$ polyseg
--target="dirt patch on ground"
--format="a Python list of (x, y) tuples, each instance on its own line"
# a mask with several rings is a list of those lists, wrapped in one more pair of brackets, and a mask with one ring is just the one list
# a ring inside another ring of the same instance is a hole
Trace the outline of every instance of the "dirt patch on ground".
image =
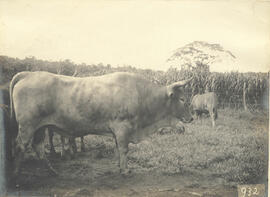
[(29, 161), (25, 163), (21, 174), (11, 185), (8, 195), (35, 196), (33, 195), (50, 196), (123, 196), (205, 196), (236, 196), (236, 191), (235, 187), (226, 186), (222, 186), (223, 180), (217, 177), (205, 177), (200, 174), (184, 172), (180, 174), (170, 175), (162, 174), (155, 172), (145, 172), (134, 169), (130, 175), (125, 177), (119, 174), (119, 169), (117, 165), (117, 160), (111, 155), (105, 158), (101, 157), (99, 153), (93, 154), (94, 151), (83, 153), (76, 154), (76, 159), (68, 161), (62, 161), (60, 158), (52, 160), (53, 165), (59, 173), (59, 177), (54, 177), (49, 175), (40, 162), (34, 161)]

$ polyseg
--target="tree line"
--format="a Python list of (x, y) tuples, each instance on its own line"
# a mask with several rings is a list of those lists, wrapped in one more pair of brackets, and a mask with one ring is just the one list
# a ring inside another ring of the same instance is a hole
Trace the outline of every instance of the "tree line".
[[(113, 67), (109, 64), (105, 65), (101, 63), (96, 65), (94, 64), (88, 65), (84, 63), (80, 64), (74, 64), (71, 60), (55, 61), (40, 60), (33, 57), (27, 57), (23, 59), (0, 56), (0, 65), (1, 79), (0, 84), (2, 88), (7, 88), (10, 81), (15, 74), (22, 71), (47, 71), (53, 73), (71, 76), (79, 77), (96, 76), (119, 71), (137, 73), (142, 75), (153, 82), (162, 85), (166, 85), (193, 76), (193, 79), (191, 83), (185, 87), (185, 92), (187, 93), (189, 100), (196, 94), (201, 94), (206, 92), (213, 91), (218, 95), (219, 103), (220, 107), (243, 108), (245, 102), (249, 109), (256, 109), (266, 107), (268, 99), (268, 73), (257, 73), (251, 72), (247, 73), (231, 72), (221, 73), (209, 71), (209, 66), (198, 63), (196, 67), (188, 67), (190, 68), (178, 67), (181, 69), (174, 68), (170, 68), (166, 71), (156, 71), (149, 69), (139, 69), (129, 65), (118, 67)], [(245, 93), (245, 101), (243, 101), (243, 96)]]

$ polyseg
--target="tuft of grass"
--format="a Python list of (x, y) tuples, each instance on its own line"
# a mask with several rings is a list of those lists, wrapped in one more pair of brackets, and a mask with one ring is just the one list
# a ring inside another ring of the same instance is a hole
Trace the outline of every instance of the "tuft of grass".
[(85, 140), (85, 146), (87, 151), (98, 151), (99, 158), (100, 157), (105, 157), (112, 156), (114, 152), (115, 146), (115, 142), (113, 138), (112, 137), (108, 137), (93, 135), (88, 135), (87, 137), (86, 135), (84, 142)]

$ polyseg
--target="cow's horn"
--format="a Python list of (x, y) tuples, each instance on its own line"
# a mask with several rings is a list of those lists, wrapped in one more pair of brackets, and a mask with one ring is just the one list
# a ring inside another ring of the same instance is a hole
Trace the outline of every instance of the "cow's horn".
[(186, 80), (184, 80), (177, 82), (176, 82), (168, 86), (172, 89), (176, 89), (175, 88), (183, 86), (190, 82), (193, 78), (193, 77), (190, 78)]

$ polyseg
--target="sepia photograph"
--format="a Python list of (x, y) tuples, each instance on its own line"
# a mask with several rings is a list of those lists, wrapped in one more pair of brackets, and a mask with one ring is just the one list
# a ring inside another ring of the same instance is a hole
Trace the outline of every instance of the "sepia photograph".
[(114, 0), (57, 0), (53, 1), (31, 0), (0, 0), (0, 197), (186, 197), (268, 197), (269, 153), (269, 96), (270, 50), (270, 0), (244, 0), (240, 1), (214, 0), (158, 0), (154, 1)]

